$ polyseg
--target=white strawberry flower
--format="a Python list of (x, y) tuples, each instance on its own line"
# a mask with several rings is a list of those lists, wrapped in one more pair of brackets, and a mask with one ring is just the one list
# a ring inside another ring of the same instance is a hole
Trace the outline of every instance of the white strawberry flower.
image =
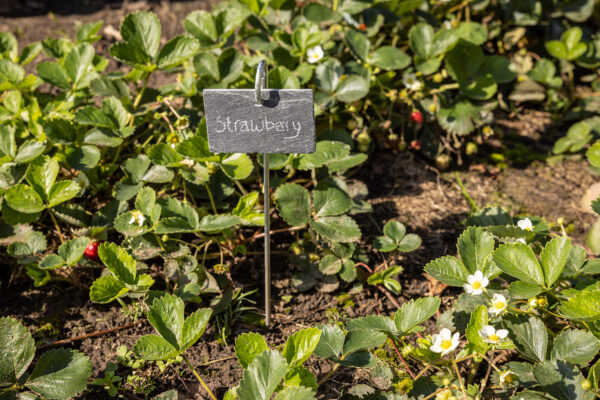
[(527, 244), (526, 240), (523, 238), (519, 238), (517, 239), (516, 240), (517, 243)]
[(508, 334), (508, 330), (502, 329), (496, 330), (493, 326), (489, 325), (484, 325), (479, 332), (480, 336), (482, 337), (484, 342), (494, 344), (498, 344), (506, 338)]
[(507, 303), (506, 299), (503, 295), (499, 294), (494, 294), (491, 301), (491, 307), (488, 308), (489, 313), (492, 314), (497, 315), (503, 312), (507, 307)]
[(529, 299), (529, 303), (530, 307), (537, 307), (538, 305), (538, 303), (537, 298), (534, 297)]
[(186, 158), (180, 162), (182, 163), (181, 164), (185, 165), (185, 166), (190, 168), (194, 166), (195, 162), (196, 161)]
[(142, 212), (138, 210), (135, 210), (131, 212), (132, 216), (129, 221), (129, 224), (133, 224), (135, 223), (139, 226), (143, 226), (143, 225), (145, 221), (145, 217), (142, 213)]
[(321, 60), (324, 56), (324, 52), (321, 46), (317, 45), (317, 46), (311, 48), (306, 51), (307, 59), (308, 63), (315, 63)]
[(404, 73), (402, 81), (405, 87), (407, 87), (409, 90), (418, 91), (420, 90), (422, 85), (420, 81), (419, 81), (414, 73)]
[(447, 328), (443, 328), (439, 334), (434, 334), (432, 337), (432, 344), (430, 347), (431, 352), (441, 353), (441, 357), (451, 352), (456, 349), (459, 343), (459, 333), (457, 332), (452, 335), (451, 331)]
[(501, 383), (505, 383), (505, 382), (509, 383), (513, 381), (512, 376), (515, 373), (509, 370), (505, 370), (507, 371), (503, 371), (498, 375), (499, 377), (499, 382)]
[(488, 278), (484, 276), (482, 272), (478, 270), (474, 274), (467, 277), (467, 283), (463, 285), (466, 292), (472, 295), (479, 295), (483, 292), (484, 288), (488, 286), (489, 282)]
[(533, 230), (533, 226), (532, 221), (528, 218), (524, 218), (526, 219), (519, 220), (517, 223), (517, 225), (520, 229), (528, 231), (532, 231)]

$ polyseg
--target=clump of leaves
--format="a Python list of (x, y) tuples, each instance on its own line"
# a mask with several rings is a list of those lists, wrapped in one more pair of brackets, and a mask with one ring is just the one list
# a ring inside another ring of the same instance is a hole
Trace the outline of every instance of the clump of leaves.
[(399, 251), (400, 252), (409, 252), (418, 248), (421, 244), (421, 240), (419, 236), (415, 234), (406, 234), (406, 227), (401, 223), (397, 221), (391, 221), (386, 223), (383, 229), (384, 235), (377, 238), (373, 244), (373, 245), (378, 251), (385, 252)]
[(95, 302), (100, 303), (108, 303), (128, 294), (131, 295), (137, 295), (146, 293), (154, 282), (151, 276), (144, 274), (138, 274), (135, 259), (123, 249), (114, 243), (104, 242), (98, 247), (98, 254), (102, 262), (107, 268), (109, 273), (95, 280), (90, 289), (90, 299)]
[(30, 333), (18, 320), (8, 317), (0, 318), (0, 379), (0, 399), (6, 400), (15, 399), (34, 399), (38, 398), (53, 399), (67, 399), (75, 396), (85, 390), (92, 373), (92, 364), (86, 356), (76, 351), (68, 349), (56, 349), (50, 350), (41, 355), (31, 372), (27, 373), (28, 369), (34, 358), (36, 350), (34, 341)]
[(256, 333), (246, 333), (237, 337), (235, 347), (235, 354), (240, 364), (244, 369), (244, 374), (238, 386), (229, 390), (224, 398), (228, 400), (270, 400), (275, 393), (275, 399), (313, 399), (318, 385), (315, 377), (303, 364), (315, 350), (320, 340), (321, 332), (317, 327), (301, 329), (289, 337), (281, 353), (275, 350), (271, 350), (262, 336)]
[(186, 318), (184, 314), (184, 302), (179, 297), (167, 293), (159, 298), (155, 298), (147, 314), (147, 319), (159, 334), (146, 335), (139, 338), (134, 347), (134, 352), (141, 358), (147, 360), (166, 360), (180, 355), (213, 400), (217, 399), (195, 370), (184, 352), (196, 343), (203, 334), (213, 310), (206, 308), (197, 310)]

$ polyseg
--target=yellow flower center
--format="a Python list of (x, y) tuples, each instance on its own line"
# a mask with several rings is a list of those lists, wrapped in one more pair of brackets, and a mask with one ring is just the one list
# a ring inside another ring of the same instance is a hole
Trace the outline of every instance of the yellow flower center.
[(411, 84), (415, 81), (411, 78), (408, 78), (407, 81), (408, 84)]
[(497, 342), (501, 339), (495, 334), (492, 334), (491, 336), (490, 334), (488, 338), (490, 341)]
[(450, 340), (443, 340), (440, 346), (443, 350), (447, 350), (447, 349), (451, 348), (452, 344), (452, 341)]
[(471, 285), (474, 290), (476, 290), (480, 289), (482, 285), (481, 286), (481, 282), (477, 281), (476, 281)]
[(494, 303), (494, 307), (498, 310), (502, 310), (505, 306), (505, 303), (501, 301), (497, 301), (499, 302)]

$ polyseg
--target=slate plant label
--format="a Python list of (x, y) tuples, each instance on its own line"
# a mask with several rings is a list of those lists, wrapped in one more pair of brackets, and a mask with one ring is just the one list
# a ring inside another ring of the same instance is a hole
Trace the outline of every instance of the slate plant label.
[(255, 103), (255, 89), (207, 89), (203, 91), (210, 152), (219, 153), (311, 153), (315, 151), (315, 130), (313, 100), (313, 91), (309, 89), (262, 89), (263, 104), (259, 105)]

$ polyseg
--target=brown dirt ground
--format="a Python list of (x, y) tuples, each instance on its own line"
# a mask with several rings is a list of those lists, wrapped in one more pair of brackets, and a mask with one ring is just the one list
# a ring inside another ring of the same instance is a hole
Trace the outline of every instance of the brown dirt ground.
[[(363, 232), (363, 243), (367, 250), (386, 222), (395, 218), (406, 224), (409, 231), (420, 235), (424, 242), (418, 250), (393, 261), (405, 267), (400, 279), (404, 293), (397, 299), (401, 303), (412, 297), (427, 295), (429, 290), (427, 282), (423, 277), (423, 266), (429, 261), (442, 255), (455, 253), (455, 243), (469, 209), (451, 174), (441, 174), (420, 158), (408, 153), (383, 152), (371, 157), (355, 176), (368, 185), (374, 212), (369, 216), (361, 215), (357, 218)], [(586, 163), (571, 161), (551, 166), (539, 162), (522, 169), (512, 168), (502, 171), (494, 167), (475, 165), (460, 174), (470, 194), (479, 205), (495, 204), (507, 207), (515, 213), (526, 213), (543, 216), (553, 222), (560, 216), (575, 227), (572, 234), (577, 244), (585, 245), (585, 234), (595, 219), (581, 208), (579, 203), (586, 190), (596, 179), (587, 169)], [(40, 342), (62, 339), (123, 325), (131, 322), (118, 305), (90, 304), (87, 289), (55, 282), (42, 288), (32, 288), (28, 280), (17, 281), (1, 291), (0, 314), (16, 317), (38, 335)], [(281, 345), (291, 333), (306, 326), (380, 312), (387, 315), (395, 309), (390, 301), (376, 291), (366, 290), (352, 297), (355, 307), (340, 305), (335, 295), (316, 292), (296, 293), (289, 287), (292, 269), (283, 257), (273, 256), (273, 289), (274, 312), (272, 328), (268, 329), (242, 324), (233, 327), (233, 336), (251, 330), (265, 334), (271, 347)], [(0, 17), (0, 31), (9, 31), (17, 34), (21, 44), (49, 36), (71, 35), (75, 32), (74, 22), (105, 21), (104, 27), (111, 26), (118, 30), (120, 21), (126, 13), (140, 9), (152, 9), (159, 17), (163, 26), (163, 38), (171, 37), (182, 32), (181, 22), (186, 14), (195, 9), (207, 7), (217, 1), (197, 0), (177, 3), (164, 2), (79, 2), (78, 14), (66, 13), (47, 14), (14, 18)], [(241, 369), (233, 357), (233, 347), (217, 344), (214, 328), (210, 327), (204, 336), (188, 353), (192, 362), (219, 397), (241, 377)], [(102, 376), (107, 362), (114, 362), (117, 347), (123, 344), (131, 348), (139, 336), (153, 331), (146, 321), (136, 326), (116, 332), (73, 342), (67, 345), (83, 352), (90, 357), (94, 366), (94, 378)], [(203, 399), (203, 392), (187, 368), (182, 365), (173, 365), (161, 373), (155, 365), (138, 371), (155, 385), (152, 395), (173, 388), (178, 390), (182, 399)], [(319, 395), (321, 399), (337, 398), (344, 389), (368, 379), (362, 370), (340, 368), (333, 378), (320, 388)], [(262, 261), (260, 257), (242, 260), (233, 277), (245, 290), (259, 289), (262, 281)], [(319, 378), (327, 373), (332, 366), (313, 357), (306, 364)], [(107, 399), (107, 393), (98, 386), (91, 386), (79, 399)], [(27, 0), (24, 4), (40, 13), (53, 4), (51, 0)], [(283, 250), (292, 237), (283, 235), (275, 237), (274, 249)], [(103, 38), (96, 45), (104, 54), (114, 39)], [(447, 289), (442, 293), (443, 304), (448, 305), (457, 293)], [(0, 13), (16, 15), (27, 12), (14, 6)], [(522, 130), (522, 124), (507, 122), (503, 124), (507, 129)], [(371, 265), (382, 263), (380, 256), (369, 252)], [(88, 285), (91, 277), (81, 270), (83, 286)], [(125, 394), (127, 399), (144, 399), (143, 395)], [(13, 266), (0, 269), (0, 278), (8, 272)], [(200, 364), (220, 359), (226, 360), (204, 366)], [(286, 303), (281, 298), (292, 294), (292, 300)], [(198, 306), (188, 305), (188, 313)], [(119, 374), (128, 373), (128, 369), (120, 369)]]

